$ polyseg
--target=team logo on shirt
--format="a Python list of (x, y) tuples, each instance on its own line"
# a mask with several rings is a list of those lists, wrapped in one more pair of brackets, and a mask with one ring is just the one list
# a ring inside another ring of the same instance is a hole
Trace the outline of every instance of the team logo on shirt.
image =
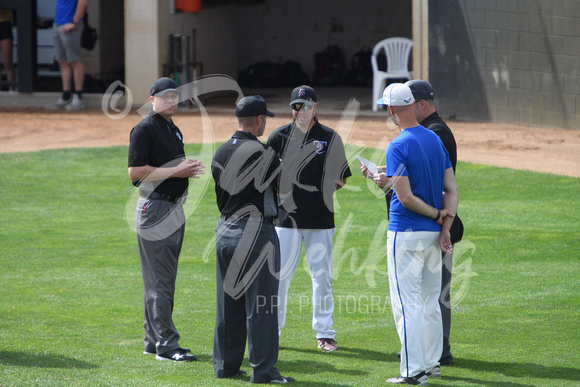
[(325, 141), (321, 141), (315, 140), (314, 142), (315, 150), (317, 154), (322, 154), (326, 152), (327, 146), (327, 142)]
[(180, 133), (178, 132), (176, 132), (176, 137), (181, 141), (182, 141), (182, 137)]

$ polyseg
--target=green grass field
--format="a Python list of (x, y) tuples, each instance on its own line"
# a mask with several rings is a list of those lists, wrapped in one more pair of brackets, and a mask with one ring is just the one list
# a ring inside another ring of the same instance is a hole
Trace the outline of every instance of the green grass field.
[[(215, 256), (211, 246), (218, 215), (210, 173), (195, 182), (186, 209), (191, 212), (179, 268), (174, 319), (182, 337), (181, 343), (198, 356), (199, 362), (188, 364), (158, 361), (142, 352), (142, 285), (135, 233), (132, 229), (132, 188), (126, 172), (126, 147), (1, 154), (0, 207), (3, 222), (0, 232), (0, 386), (186, 386), (247, 384), (249, 376), (233, 380), (217, 380), (213, 377), (212, 346), (215, 311)], [(452, 350), (456, 360), (455, 366), (442, 368), (444, 378), (429, 384), (444, 386), (547, 386), (580, 385), (580, 262), (580, 179), (469, 164), (459, 163), (460, 214), (467, 229), (463, 241), (456, 246), (452, 293), (453, 297)], [(316, 348), (315, 333), (311, 330), (310, 279), (301, 265), (291, 286), (288, 321), (281, 338), (278, 367), (284, 375), (296, 377), (298, 386), (375, 386), (398, 374), (398, 340), (389, 303), (386, 269), (386, 207), (384, 198), (360, 175), (356, 162), (348, 187), (336, 193), (338, 206), (335, 248), (335, 327), (340, 351), (325, 354)], [(213, 149), (188, 144), (187, 153), (200, 156), (209, 166)], [(374, 150), (366, 149), (362, 156), (371, 158)], [(243, 369), (251, 371), (246, 358)]]

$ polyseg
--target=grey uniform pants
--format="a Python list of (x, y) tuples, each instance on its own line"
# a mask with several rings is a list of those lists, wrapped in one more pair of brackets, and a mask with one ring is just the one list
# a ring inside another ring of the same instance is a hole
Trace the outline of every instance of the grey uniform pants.
[(244, 218), (231, 222), (221, 219), (216, 230), (217, 308), (213, 352), (214, 373), (217, 378), (223, 378), (235, 375), (242, 364), (247, 337), (250, 364), (252, 368), (251, 382), (257, 383), (269, 381), (280, 377), (280, 373), (274, 366), (278, 358), (279, 341), (278, 330), (278, 275), (280, 267), (280, 253), (278, 239), (273, 224), (263, 224), (260, 218)]
[(155, 200), (140, 198), (137, 203), (136, 218), (136, 229), (143, 281), (144, 325), (145, 334), (144, 345), (145, 351), (161, 354), (174, 350), (180, 347), (178, 342), (180, 337), (173, 322), (172, 316), (174, 305), (174, 296), (179, 254), (182, 246), (185, 222), (182, 205), (162, 200)]
[(441, 312), (443, 327), (443, 352), (440, 361), (442, 362), (446, 362), (453, 359), (449, 338), (450, 338), (451, 314), (450, 292), (452, 272), (453, 253), (443, 253), (442, 278), (442, 289), (439, 301)]

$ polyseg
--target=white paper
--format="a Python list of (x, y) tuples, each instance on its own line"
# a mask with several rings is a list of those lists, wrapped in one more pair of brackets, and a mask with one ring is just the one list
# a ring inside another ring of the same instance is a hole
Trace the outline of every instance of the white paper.
[(359, 156), (357, 156), (362, 165), (364, 165), (368, 170), (370, 174), (368, 177), (371, 178), (376, 175), (378, 174), (378, 172), (377, 165), (368, 160), (363, 158)]

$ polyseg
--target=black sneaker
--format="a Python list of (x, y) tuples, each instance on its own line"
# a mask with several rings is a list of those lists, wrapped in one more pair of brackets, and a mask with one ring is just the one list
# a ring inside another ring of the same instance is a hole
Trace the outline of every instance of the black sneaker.
[(180, 361), (189, 361), (187, 362), (197, 361), (197, 357), (193, 355), (181, 348), (161, 354), (157, 354), (156, 357), (157, 360), (168, 360), (177, 362)]
[(428, 379), (425, 373), (426, 372), (420, 372), (420, 373), (412, 377), (406, 377), (400, 376), (395, 378), (391, 378), (386, 380), (387, 383), (398, 384), (416, 385), (423, 386), (428, 386)]
[(233, 378), (246, 375), (248, 373), (245, 370), (239, 369), (235, 374), (227, 376), (222, 377), (224, 378)]
[(283, 384), (290, 383), (295, 381), (295, 379), (291, 377), (287, 377), (281, 376), (279, 378), (270, 380), (269, 383), (278, 384)]
[(454, 360), (453, 356), (449, 356), (445, 358), (440, 360), (440, 366), (453, 366), (454, 364)]

